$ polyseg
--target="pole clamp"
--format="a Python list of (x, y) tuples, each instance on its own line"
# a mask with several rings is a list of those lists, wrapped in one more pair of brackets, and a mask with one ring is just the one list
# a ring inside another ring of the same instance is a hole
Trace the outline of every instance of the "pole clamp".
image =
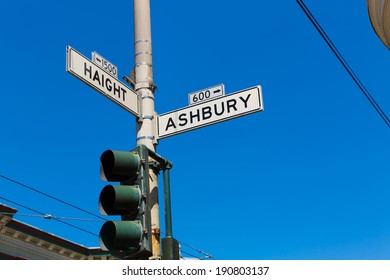
[(148, 89), (154, 92), (157, 88), (157, 87), (154, 83), (147, 81), (143, 82), (139, 82), (135, 84), (134, 89), (134, 90), (138, 91), (136, 90), (143, 89)]
[(152, 115), (142, 115), (143, 120), (144, 119), (148, 119), (153, 120), (154, 118), (154, 116)]
[(136, 139), (137, 141), (146, 139), (153, 140), (156, 138), (153, 136), (141, 136)]

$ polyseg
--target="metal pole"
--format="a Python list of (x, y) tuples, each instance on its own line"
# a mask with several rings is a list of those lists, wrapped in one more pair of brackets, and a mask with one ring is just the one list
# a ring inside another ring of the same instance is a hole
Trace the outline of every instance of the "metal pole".
[(170, 185), (170, 169), (172, 166), (170, 162), (168, 165), (164, 167), (163, 171), (164, 181), (164, 197), (165, 219), (165, 225), (166, 237), (162, 239), (162, 260), (180, 260), (180, 250), (178, 241), (172, 237), (173, 233), (172, 232), (172, 221), (171, 208)]
[[(151, 35), (150, 12), (150, 0), (134, 0), (134, 34), (135, 64), (134, 72), (135, 84), (134, 88), (140, 99), (140, 107), (141, 115), (137, 120), (137, 125), (136, 140), (137, 146), (144, 145), (154, 152), (157, 142), (155, 130), (154, 88), (152, 62), (152, 44)], [(150, 188), (151, 218), (151, 224), (153, 236), (152, 241), (152, 258), (160, 258), (160, 229), (159, 212), (158, 197), (157, 174), (150, 167)]]
[(170, 173), (169, 169), (164, 169), (163, 171), (164, 185), (164, 198), (165, 218), (165, 225), (166, 237), (172, 237), (172, 222), (171, 207), (170, 186)]

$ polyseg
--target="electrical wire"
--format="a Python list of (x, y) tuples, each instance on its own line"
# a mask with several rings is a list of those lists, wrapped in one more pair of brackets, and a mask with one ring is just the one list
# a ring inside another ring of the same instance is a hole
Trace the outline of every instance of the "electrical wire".
[(202, 250), (188, 244), (182, 241), (176, 239), (179, 243), (180, 244), (181, 244), (190, 248), (205, 256), (204, 259), (216, 259), (213, 256), (207, 253)]
[[(174, 239), (181, 245), (187, 246), (193, 250), (197, 251), (199, 253), (204, 255), (204, 257), (203, 259), (215, 259), (212, 255), (207, 253), (202, 250), (195, 247), (177, 239), (177, 238)], [(202, 259), (203, 258), (199, 258), (191, 254), (185, 252), (181, 250), (180, 250), (181, 252), (191, 256), (199, 259), (202, 260)], [(165, 235), (167, 234), (162, 231), (160, 232)]]
[(316, 19), (302, 0), (296, 0), (296, 1), (306, 15), (317, 30), (338, 59), (352, 78), (365, 96), (369, 102), (374, 108), (389, 128), (390, 126), (390, 120), (382, 109), (379, 105), (371, 95), (357, 76), (342, 55), (338, 50), (332, 41), (328, 36)]
[[(23, 208), (27, 209), (40, 215), (43, 217), (47, 216), (47, 214), (41, 212), (36, 210), (29, 207), (16, 202), (5, 198), (0, 196), (0, 200), (1, 199), (19, 206)], [(63, 221), (53, 216), (50, 218), (59, 222), (67, 225), (77, 229), (95, 236), (99, 236), (98, 235), (94, 233), (79, 227), (69, 223)]]
[(17, 216), (30, 217), (41, 218), (49, 220), (52, 219), (69, 220), (79, 221), (90, 222), (97, 222), (101, 223), (105, 221), (103, 220), (95, 220), (83, 218), (64, 217), (54, 216), (53, 216), (50, 214), (39, 215), (37, 214), (28, 214), (18, 213), (4, 212), (0, 212), (0, 214), (12, 216)]
[(96, 217), (103, 220), (107, 221), (108, 220), (91, 212), (83, 209), (79, 207), (69, 203), (65, 201), (48, 194), (47, 194), (32, 187), (22, 183), (10, 178), (0, 174), (0, 177), (11, 182), (23, 187), (40, 194), (42, 195), (50, 198), (66, 205), (83, 212)]
[[(186, 254), (188, 256), (195, 258), (199, 260), (203, 260), (197, 256), (194, 255), (189, 253), (182, 250), (180, 250), (180, 252)], [(182, 256), (181, 257), (182, 259), (186, 259)]]
[[(69, 226), (90, 234), (94, 236), (99, 236), (94, 233), (64, 221), (62, 220), (71, 220), (90, 221), (94, 221), (94, 220), (78, 218), (70, 218), (58, 217), (43, 213), (29, 207), (2, 197), (0, 199), (7, 201), (31, 211), (39, 214), (39, 216), (45, 219), (52, 219)], [(47, 194), (32, 187), (0, 174), (0, 177), (13, 183), (50, 198), (66, 205), (83, 212), (96, 217), (100, 219), (99, 223), (100, 222), (108, 220), (106, 219), (72, 204), (48, 194)]]

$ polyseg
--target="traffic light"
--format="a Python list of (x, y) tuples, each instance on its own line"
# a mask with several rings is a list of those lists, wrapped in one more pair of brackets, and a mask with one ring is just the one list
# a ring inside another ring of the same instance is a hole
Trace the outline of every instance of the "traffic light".
[(121, 215), (121, 220), (105, 222), (100, 231), (99, 239), (101, 248), (107, 250), (122, 251), (128, 258), (143, 259), (148, 259), (152, 254), (152, 247), (151, 226), (149, 198), (149, 174), (148, 149), (144, 146), (140, 146), (129, 152), (108, 150), (102, 153), (100, 160), (100, 175), (102, 180), (107, 181), (120, 182), (120, 185), (106, 185), (100, 193), (99, 202), (99, 210), (101, 214), (108, 215)]

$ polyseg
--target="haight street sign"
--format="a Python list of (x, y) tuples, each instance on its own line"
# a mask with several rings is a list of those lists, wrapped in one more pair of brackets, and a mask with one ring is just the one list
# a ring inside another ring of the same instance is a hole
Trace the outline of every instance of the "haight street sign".
[(106, 97), (134, 115), (134, 116), (139, 117), (140, 113), (139, 107), (138, 96), (135, 92), (117, 79), (109, 74), (71, 47), (67, 45), (66, 54), (66, 71), (90, 86)]
[(261, 86), (254, 87), (218, 98), (205, 103), (200, 104), (187, 107), (158, 116), (158, 135), (159, 139), (165, 138), (177, 134), (186, 132), (192, 130), (224, 121), (264, 110), (263, 106)]

